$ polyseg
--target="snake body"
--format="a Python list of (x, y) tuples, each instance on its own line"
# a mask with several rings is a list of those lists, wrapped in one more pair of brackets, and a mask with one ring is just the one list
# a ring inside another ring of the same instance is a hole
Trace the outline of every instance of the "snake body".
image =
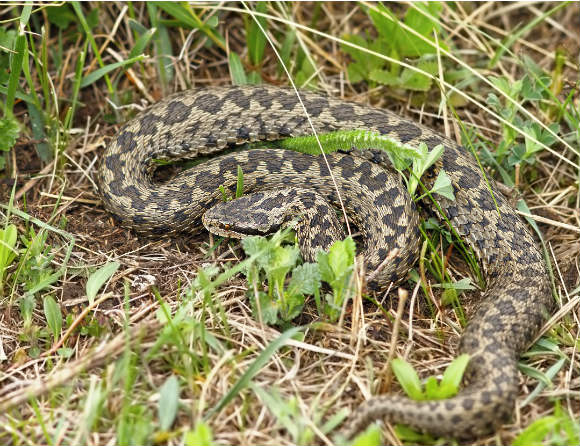
[[(156, 183), (152, 178), (156, 159), (177, 160), (217, 154), (237, 144), (311, 134), (311, 125), (294, 91), (260, 85), (256, 87), (222, 87), (182, 92), (164, 99), (122, 127), (107, 148), (97, 177), (104, 205), (117, 220), (143, 234), (171, 235), (178, 232), (199, 230), (204, 223), (213, 227), (227, 217), (243, 218), (243, 209), (252, 211), (254, 226), (241, 232), (264, 233), (289, 219), (287, 215), (302, 215), (306, 224), (297, 228), (302, 250), (308, 258), (319, 247), (325, 248), (343, 233), (340, 222), (328, 206), (343, 206), (363, 235), (368, 272), (374, 271), (395, 247), (401, 252), (372, 278), (371, 285), (380, 288), (403, 277), (416, 257), (418, 244), (417, 213), (397, 176), (390, 171), (377, 151), (357, 151), (329, 154), (326, 159), (278, 149), (258, 149), (224, 154), (180, 173), (168, 183)], [(454, 398), (437, 401), (414, 401), (394, 395), (375, 396), (355, 410), (345, 431), (349, 437), (380, 417), (438, 435), (459, 438), (480, 436), (492, 432), (511, 415), (517, 394), (517, 358), (538, 332), (553, 303), (543, 258), (528, 228), (497, 189), (485, 179), (474, 158), (461, 147), (429, 129), (384, 110), (339, 100), (309, 92), (301, 92), (302, 101), (317, 132), (369, 129), (409, 145), (445, 146), (443, 157), (422, 179), (429, 184), (443, 167), (451, 181), (456, 200), (438, 197), (438, 207), (429, 202), (422, 204), (443, 217), (477, 254), (488, 285), (460, 340), (459, 352), (471, 354), (462, 389)], [(244, 171), (244, 191), (251, 194), (224, 205), (220, 185), (235, 193), (238, 165)], [(224, 224), (230, 233), (235, 221)]]

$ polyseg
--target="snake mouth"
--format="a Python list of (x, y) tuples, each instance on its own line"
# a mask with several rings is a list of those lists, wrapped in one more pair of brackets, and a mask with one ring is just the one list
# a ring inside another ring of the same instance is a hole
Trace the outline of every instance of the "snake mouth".
[(243, 232), (237, 229), (229, 223), (224, 223), (220, 218), (212, 215), (212, 210), (210, 209), (202, 215), (202, 222), (207, 231), (217, 236), (240, 239), (250, 236), (265, 236), (270, 235), (282, 228), (282, 225), (273, 225), (266, 228), (256, 227), (247, 227), (243, 228)]

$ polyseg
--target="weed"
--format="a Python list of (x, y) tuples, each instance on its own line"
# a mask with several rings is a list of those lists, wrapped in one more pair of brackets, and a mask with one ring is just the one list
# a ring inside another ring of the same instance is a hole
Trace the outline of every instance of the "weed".
[[(432, 2), (425, 4), (418, 4), (413, 8), (409, 8), (405, 14), (404, 23), (432, 42), (433, 46), (400, 28), (399, 20), (389, 8), (381, 4), (377, 5), (376, 9), (369, 9), (368, 13), (378, 33), (378, 38), (372, 38), (367, 34), (366, 39), (358, 35), (348, 35), (344, 37), (346, 41), (355, 44), (362, 49), (367, 49), (389, 56), (395, 60), (408, 60), (421, 70), (433, 75), (437, 74), (437, 64), (435, 60), (433, 33), (439, 32), (438, 16), (441, 10), (441, 4), (437, 2)], [(376, 83), (409, 90), (424, 91), (429, 90), (432, 84), (431, 78), (408, 68), (401, 69), (399, 64), (389, 62), (360, 50), (344, 44), (341, 49), (352, 57), (353, 61), (348, 66), (349, 80), (354, 83), (364, 80), (368, 81), (372, 87)], [(440, 43), (441, 47), (447, 48), (444, 43)], [(420, 13), (423, 9), (427, 14)]]
[(539, 446), (548, 444), (552, 446), (563, 446), (577, 444), (580, 442), (580, 423), (577, 419), (575, 420), (563, 411), (560, 404), (556, 402), (554, 411), (554, 415), (547, 416), (537, 419), (524, 430), (513, 442), (513, 446)]

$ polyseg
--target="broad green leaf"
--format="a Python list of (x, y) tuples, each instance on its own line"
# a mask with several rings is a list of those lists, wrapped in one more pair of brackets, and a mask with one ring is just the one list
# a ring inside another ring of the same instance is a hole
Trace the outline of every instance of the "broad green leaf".
[(344, 241), (338, 241), (334, 242), (329, 251), (328, 260), (331, 268), (336, 278), (340, 278), (349, 273), (353, 264), (356, 248), (354, 241), (351, 237), (347, 237)]
[(169, 430), (173, 424), (178, 410), (180, 392), (180, 388), (178, 380), (176, 376), (170, 376), (161, 387), (159, 393), (160, 396), (158, 406), (158, 413), (160, 425), (160, 428), (165, 431)]
[(16, 256), (17, 253), (15, 249), (16, 244), (17, 240), (17, 227), (13, 224), (8, 224), (4, 229), (0, 230), (0, 279), (4, 271), (12, 262)]
[(240, 58), (238, 54), (232, 51), (231, 51), (228, 58), (231, 77), (232, 77), (232, 83), (235, 85), (244, 85), (248, 83), (245, 71), (242, 63)]
[(0, 119), (0, 135), (3, 135), (0, 139), (0, 151), (9, 151), (14, 145), (20, 133), (20, 127), (17, 120), (12, 117), (7, 117)]
[(513, 446), (543, 446), (545, 437), (557, 427), (560, 423), (560, 419), (554, 416), (547, 416), (535, 421), (524, 430), (512, 443)]
[(443, 169), (441, 169), (435, 182), (431, 190), (432, 193), (438, 194), (450, 200), (455, 200), (455, 198), (452, 184), (450, 179), (446, 173)]
[(106, 264), (93, 273), (88, 279), (86, 285), (86, 293), (90, 303), (92, 303), (100, 289), (107, 280), (116, 272), (120, 265), (121, 264), (115, 261)]
[(184, 436), (183, 443), (186, 446), (212, 446), (216, 443), (214, 443), (211, 429), (206, 423), (202, 421), (197, 423), (194, 430), (190, 430), (186, 432)]
[(466, 368), (471, 357), (467, 354), (462, 354), (453, 360), (446, 369), (440, 384), (440, 388), (444, 390), (443, 394), (440, 394), (440, 398), (446, 398), (456, 394), (458, 390)]
[(400, 86), (400, 79), (398, 75), (392, 73), (388, 70), (382, 69), (375, 69), (370, 71), (368, 75), (369, 79), (384, 85), (393, 86)]
[(293, 269), (292, 276), (288, 288), (289, 291), (312, 295), (321, 287), (321, 274), (318, 265), (314, 263), (305, 263)]
[(373, 423), (363, 432), (355, 437), (352, 446), (379, 446), (382, 444), (381, 437), (381, 432), (377, 425)]
[(424, 400), (425, 398), (419, 378), (414, 368), (404, 360), (400, 358), (396, 358), (391, 361), (391, 366), (394, 373), (401, 386), (410, 398), (417, 400)]
[(77, 18), (76, 14), (71, 10), (68, 4), (64, 3), (64, 4), (57, 5), (52, 6), (50, 3), (46, 9), (47, 18), (49, 22), (55, 25), (62, 30), (68, 28), (71, 22), (76, 22)]
[(471, 279), (469, 278), (464, 278), (452, 283), (443, 283), (439, 285), (432, 285), (435, 286), (439, 286), (444, 289), (465, 290), (472, 290), (476, 288), (471, 284)]
[(268, 294), (262, 291), (258, 291), (258, 297), (259, 301), (256, 301), (254, 292), (250, 296), (250, 301), (252, 305), (253, 314), (256, 320), (261, 318), (262, 322), (269, 325), (275, 325), (278, 321), (278, 313), (279, 307), (278, 303), (273, 300)]
[(424, 161), (422, 174), (436, 162), (443, 155), (444, 149), (444, 145), (440, 144), (432, 148), (430, 151), (426, 152), (428, 149), (424, 143), (420, 143), (419, 148), (420, 151), (425, 151), (426, 153), (425, 161)]
[(62, 313), (60, 307), (52, 296), (48, 294), (48, 296), (44, 298), (43, 304), (44, 312), (48, 325), (52, 333), (55, 340), (60, 336), (62, 327)]
[(259, 262), (267, 273), (277, 276), (276, 279), (282, 279), (298, 261), (300, 254), (299, 247), (290, 245), (288, 246), (277, 246), (273, 251), (273, 255), (268, 263)]
[(252, 236), (243, 238), (241, 242), (245, 253), (249, 256), (257, 256), (260, 263), (270, 263), (270, 258), (273, 254), (273, 250), (276, 245), (271, 241), (264, 237), (258, 236)]
[(439, 388), (440, 390), (439, 383), (436, 377), (432, 376), (429, 376), (425, 382), (425, 395), (426, 399), (439, 399)]

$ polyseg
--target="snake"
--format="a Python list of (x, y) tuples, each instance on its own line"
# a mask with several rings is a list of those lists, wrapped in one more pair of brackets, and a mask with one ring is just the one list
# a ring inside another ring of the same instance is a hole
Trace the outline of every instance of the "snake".
[[(478, 259), (486, 286), (460, 337), (457, 353), (470, 355), (459, 393), (445, 400), (417, 401), (391, 393), (373, 396), (353, 410), (342, 430), (350, 438), (376, 419), (403, 424), (433, 435), (457, 438), (476, 438), (495, 432), (511, 418), (518, 393), (518, 357), (536, 337), (553, 307), (550, 283), (542, 252), (531, 231), (470, 151), (453, 141), (424, 126), (382, 108), (342, 100), (320, 93), (262, 85), (213, 87), (182, 91), (159, 101), (122, 126), (105, 149), (96, 177), (103, 204), (116, 221), (142, 235), (163, 237), (208, 229), (218, 234), (244, 236), (269, 233), (294, 223), (300, 249), (307, 260), (345, 235), (344, 226), (349, 220), (360, 232), (370, 292), (402, 280), (416, 261), (419, 244), (419, 211), (435, 215), (468, 245)], [(368, 130), (410, 146), (444, 147), (443, 155), (420, 179), (429, 187), (442, 169), (449, 178), (455, 196), (414, 201), (381, 150), (351, 148), (319, 157), (275, 147), (275, 140), (343, 130)], [(197, 163), (178, 172), (170, 180), (161, 181), (154, 176), (161, 162), (179, 162), (196, 159)], [(243, 196), (235, 198), (240, 168), (243, 175)], [(261, 141), (261, 148), (246, 145)], [(224, 193), (235, 199), (224, 201)]]

